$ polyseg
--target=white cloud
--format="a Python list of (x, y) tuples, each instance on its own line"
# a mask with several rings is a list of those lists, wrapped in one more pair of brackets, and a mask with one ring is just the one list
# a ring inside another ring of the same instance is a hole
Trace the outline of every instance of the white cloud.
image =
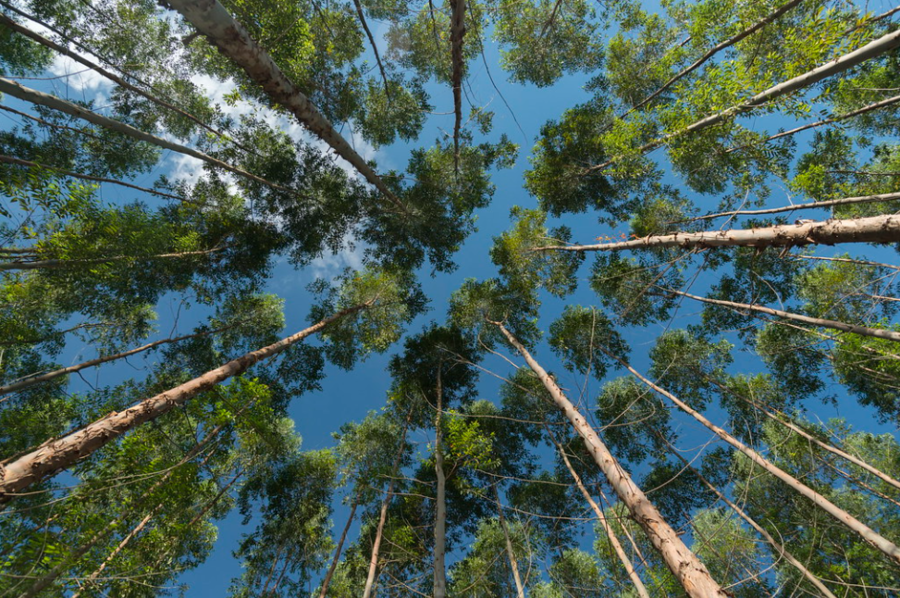
[(357, 270), (362, 269), (363, 248), (359, 246), (352, 237), (344, 238), (343, 246), (341, 250), (337, 253), (317, 258), (310, 263), (310, 269), (313, 279), (323, 278), (332, 280), (340, 274), (347, 267)]
[(79, 94), (81, 98), (88, 101), (92, 100), (101, 105), (105, 102), (109, 91), (112, 87), (112, 82), (93, 70), (88, 68), (68, 57), (61, 55), (56, 55), (53, 62), (48, 69), (54, 76), (59, 77), (68, 88), (69, 93), (66, 95)]

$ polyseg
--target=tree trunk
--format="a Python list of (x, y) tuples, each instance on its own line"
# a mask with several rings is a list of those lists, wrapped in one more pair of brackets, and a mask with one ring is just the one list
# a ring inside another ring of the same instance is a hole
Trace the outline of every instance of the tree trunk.
[[(687, 126), (648, 143), (635, 150), (641, 153), (645, 153), (657, 148), (677, 138), (721, 123), (732, 117), (756, 108), (780, 97), (814, 84), (828, 77), (841, 73), (870, 59), (892, 50), (900, 45), (900, 31), (894, 31), (861, 47), (856, 50), (822, 65), (808, 72), (776, 85), (755, 95), (741, 103), (699, 120)], [(615, 157), (601, 164), (585, 169), (585, 173), (601, 170), (618, 160)]]
[(0, 14), (0, 24), (54, 51), (58, 54), (66, 56), (94, 71), (125, 89), (132, 91), (156, 104), (174, 112), (191, 121), (220, 138), (237, 145), (232, 139), (225, 134), (211, 127), (195, 116), (172, 104), (145, 91), (112, 72), (59, 44), (23, 26), (5, 15)]
[(377, 575), (377, 569), (378, 559), (383, 532), (387, 516), (387, 512), (392, 496), (393, 487), (399, 472), (400, 465), (405, 448), (405, 438), (412, 415), (412, 410), (410, 410), (403, 428), (400, 443), (392, 468), (392, 475), (388, 485), (386, 495), (382, 503), (379, 520), (373, 545), (365, 588), (362, 598), (371, 598)]
[(687, 547), (676, 532), (664, 519), (660, 513), (617, 461), (599, 437), (554, 381), (518, 340), (501, 324), (501, 323), (493, 322), (509, 342), (524, 358), (531, 369), (537, 376), (556, 404), (584, 440), (593, 458), (622, 502), (627, 506), (631, 515), (644, 531), (652, 544), (659, 552), (667, 566), (691, 598), (726, 598), (726, 594), (711, 576), (704, 565)]
[(443, 403), (441, 374), (443, 361), (439, 360), (436, 389), (435, 444), (434, 452), (435, 456), (436, 494), (434, 536), (435, 540), (434, 551), (434, 598), (446, 598), (447, 592), (445, 555), (446, 549), (446, 481), (444, 469), (442, 446), (442, 417)]
[(837, 598), (822, 582), (819, 578), (813, 574), (781, 544), (772, 537), (767, 531), (748, 515), (736, 504), (728, 498), (712, 484), (697, 470), (663, 438), (657, 433), (669, 447), (669, 452), (679, 459), (684, 465), (689, 470), (721, 500), (726, 504), (749, 525), (755, 530), (776, 550), (776, 561), (783, 558), (793, 565), (825, 598)]
[(451, 0), (451, 31), (450, 35), (451, 47), (451, 59), (452, 63), (451, 82), (454, 101), (454, 167), (457, 174), (459, 170), (460, 138), (460, 132), (462, 120), (462, 82), (464, 66), (463, 45), (463, 40), (465, 33), (465, 13), (466, 5), (465, 0)]
[(250, 79), (260, 85), (273, 102), (289, 110), (297, 120), (328, 145), (342, 158), (348, 162), (371, 184), (405, 214), (406, 210), (384, 182), (297, 87), (283, 73), (268, 54), (228, 12), (217, 0), (169, 0), (168, 4), (176, 10), (214, 45), (225, 56), (246, 72)]
[(717, 213), (694, 217), (680, 222), (692, 222), (717, 218), (744, 215), (756, 215), (784, 213), (807, 209), (817, 209), (841, 205), (859, 204), (900, 200), (900, 193), (886, 193), (873, 195), (844, 198), (777, 207), (753, 210), (737, 210)]
[(603, 512), (583, 484), (581, 479), (573, 467), (563, 447), (552, 435), (551, 439), (556, 447), (579, 490), (595, 513), (615, 552), (624, 567), (638, 594), (642, 598), (650, 598), (649, 593), (635, 570), (631, 560), (625, 552), (623, 547)]
[(745, 310), (772, 315), (789, 320), (797, 321), (823, 328), (828, 328), (860, 335), (900, 342), (900, 333), (890, 330), (873, 328), (824, 319), (811, 317), (775, 309), (754, 305), (707, 298), (693, 295), (685, 292), (666, 289), (665, 292), (686, 297), (705, 303), (724, 306), (737, 311)]
[(146, 399), (121, 412), (113, 412), (80, 429), (61, 438), (50, 440), (30, 452), (11, 461), (0, 463), (0, 504), (7, 502), (18, 492), (39, 481), (70, 467), (96, 450), (142, 423), (155, 419), (201, 393), (230, 378), (241, 374), (257, 362), (275, 355), (307, 337), (320, 331), (335, 321), (372, 306), (370, 302), (339, 311), (314, 325), (264, 348), (248, 353), (175, 388)]
[(633, 106), (618, 118), (623, 118), (651, 101), (681, 79), (697, 69), (719, 52), (739, 42), (775, 20), (799, 4), (804, 0), (792, 0), (774, 11), (761, 20), (730, 38), (716, 45), (693, 63), (672, 77), (655, 91)]
[[(900, 241), (900, 216), (887, 214), (878, 216), (838, 220), (834, 219), (796, 224), (742, 229), (696, 232), (680, 232), (662, 235), (653, 235), (633, 240), (604, 244), (536, 247), (531, 251), (565, 251), (576, 252), (599, 251), (614, 251), (663, 247), (697, 248), (740, 247), (764, 248), (769, 247), (797, 247), (811, 244), (866, 243), (895, 243)], [(880, 201), (900, 199), (900, 192), (864, 198), (847, 198)], [(820, 202), (815, 204), (800, 204), (811, 207), (820, 207), (829, 202)], [(778, 208), (774, 210), (789, 211), (799, 207), (792, 206), (786, 209)], [(847, 200), (834, 200), (849, 203)]]
[(355, 518), (355, 514), (359, 503), (361, 491), (358, 491), (352, 503), (350, 514), (337, 544), (333, 558), (328, 570), (322, 582), (319, 598), (326, 598), (328, 588), (339, 561), (343, 545), (345, 541), (350, 528)]
[(182, 258), (209, 255), (224, 250), (226, 247), (217, 247), (213, 249), (140, 256), (130, 256), (124, 255), (101, 258), (79, 259), (56, 259), (25, 261), (0, 262), (0, 271), (9, 270), (59, 269), (70, 268), (86, 265), (101, 264), (129, 260), (136, 261), (158, 259), (178, 259)]
[(194, 203), (182, 197), (152, 189), (139, 186), (126, 182), (118, 180), (79, 173), (48, 165), (44, 165), (29, 161), (5, 155), (0, 155), (0, 163), (12, 164), (37, 169), (52, 171), (68, 177), (95, 182), (112, 184), (132, 189), (153, 195), (186, 203)]
[(821, 495), (769, 461), (753, 449), (745, 445), (723, 429), (713, 424), (701, 414), (664, 389), (649, 380), (624, 361), (612, 355), (610, 355), (650, 388), (669, 399), (679, 408), (691, 416), (730, 445), (748, 457), (753, 462), (796, 491), (860, 536), (867, 542), (890, 558), (896, 563), (900, 564), (900, 547), (885, 538), (844, 510), (838, 507)]
[(292, 192), (291, 190), (205, 154), (199, 151), (145, 132), (119, 121), (95, 113), (73, 103), (39, 91), (25, 87), (11, 80), (0, 77), (0, 93), (5, 93), (20, 100), (33, 104), (47, 107), (127, 136), (131, 138), (198, 159), (209, 164), (281, 191)]
[(503, 510), (496, 484), (492, 485), (492, 487), (497, 505), (499, 522), (505, 538), (506, 550), (517, 592), (517, 598), (525, 598), (524, 588), (521, 579), (516, 558), (503, 511)]
[(386, 97), (388, 100), (390, 97), (390, 92), (388, 78), (379, 53), (376, 41), (368, 25), (363, 8), (359, 0), (353, 0), (359, 21), (368, 38), (378, 67), (383, 80)]

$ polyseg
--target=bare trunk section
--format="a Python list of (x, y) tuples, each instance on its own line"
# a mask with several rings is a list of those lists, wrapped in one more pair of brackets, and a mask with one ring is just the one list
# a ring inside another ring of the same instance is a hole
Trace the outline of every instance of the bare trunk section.
[(525, 598), (524, 588), (522, 583), (517, 561), (509, 533), (496, 484), (492, 486), (497, 506), (499, 522), (504, 535), (508, 559), (513, 576), (518, 598)]
[(328, 570), (322, 582), (319, 598), (326, 598), (327, 592), (332, 578), (340, 559), (342, 548), (350, 528), (355, 518), (355, 514), (360, 500), (360, 492), (357, 492), (352, 504), (349, 516), (336, 547), (334, 555)]
[(650, 598), (649, 593), (637, 573), (631, 560), (626, 553), (615, 532), (605, 516), (602, 510), (585, 487), (580, 477), (573, 467), (563, 447), (552, 435), (551, 439), (556, 447), (579, 490), (595, 513), (615, 552), (624, 567), (638, 594), (642, 598)]
[(737, 311), (750, 311), (772, 315), (789, 320), (797, 321), (823, 328), (828, 328), (860, 335), (900, 342), (900, 332), (884, 329), (879, 329), (845, 323), (837, 321), (811, 317), (761, 306), (707, 298), (665, 288), (664, 292), (693, 299), (705, 303), (727, 307)]
[[(730, 230), (695, 232), (680, 232), (663, 235), (654, 235), (622, 242), (588, 245), (552, 246), (536, 247), (532, 251), (559, 251), (582, 252), (675, 247), (688, 248), (747, 247), (761, 248), (772, 247), (799, 247), (811, 244), (832, 245), (842, 243), (895, 243), (900, 241), (900, 216), (887, 214), (878, 216), (837, 220), (814, 221), (797, 224)], [(887, 199), (900, 199), (900, 193), (877, 196), (871, 201), (883, 201)], [(822, 202), (809, 207), (823, 207)]]
[(264, 348), (248, 353), (175, 388), (146, 399), (121, 412), (113, 412), (78, 430), (58, 439), (50, 440), (28, 453), (13, 460), (0, 464), (0, 504), (7, 502), (18, 492), (37, 482), (73, 465), (93, 452), (137, 426), (160, 416), (197, 395), (230, 378), (241, 374), (257, 362), (275, 355), (307, 337), (320, 331), (336, 320), (370, 307), (372, 303), (364, 303), (338, 312), (305, 329)]
[(146, 193), (187, 203), (193, 203), (182, 197), (152, 189), (139, 186), (119, 180), (78, 173), (53, 166), (40, 164), (30, 161), (4, 155), (0, 155), (0, 163), (4, 163), (55, 172), (68, 177), (100, 183), (114, 184)]
[(140, 353), (161, 345), (178, 342), (184, 340), (216, 334), (234, 327), (234, 325), (214, 330), (160, 340), (120, 353), (87, 361), (46, 373), (31, 376), (4, 386), (0, 386), (0, 396), (34, 386), (68, 374)]
[(792, 0), (774, 11), (761, 20), (732, 37), (716, 45), (693, 63), (672, 77), (655, 91), (633, 106), (618, 118), (623, 118), (638, 109), (650, 102), (672, 86), (672, 85), (704, 64), (717, 53), (739, 42), (777, 19), (791, 9), (800, 4), (804, 0)]
[(436, 396), (435, 435), (435, 450), (436, 495), (434, 536), (435, 540), (433, 560), (434, 564), (434, 586), (433, 590), (434, 598), (446, 598), (447, 593), (445, 556), (446, 550), (446, 483), (442, 447), (442, 418), (443, 404), (442, 381), (441, 377), (443, 360), (440, 360), (437, 373)]
[[(121, 517), (116, 517), (106, 526), (98, 531), (86, 542), (80, 545), (43, 576), (36, 580), (19, 598), (33, 598), (38, 595), (58, 578), (66, 568), (77, 562), (89, 551), (95, 546), (113, 534)], [(194, 446), (175, 466), (170, 468), (152, 485), (142, 494), (137, 506), (140, 507), (140, 502), (163, 485), (177, 468), (192, 460), (202, 452), (218, 435), (226, 424), (221, 424), (208, 432), (201, 441)], [(164, 505), (160, 504), (151, 512), (150, 517)]]
[(127, 136), (137, 140), (195, 158), (209, 164), (281, 191), (292, 192), (291, 190), (271, 182), (263, 178), (231, 165), (199, 151), (145, 132), (119, 121), (95, 113), (75, 104), (62, 99), (21, 85), (11, 80), (0, 77), (0, 92), (32, 104), (44, 106)]
[(837, 598), (818, 577), (811, 572), (781, 544), (772, 537), (767, 531), (748, 515), (736, 504), (728, 498), (712, 484), (697, 470), (663, 438), (663, 441), (669, 446), (669, 452), (679, 459), (684, 465), (689, 470), (721, 500), (758, 533), (773, 547), (776, 553), (776, 561), (784, 558), (793, 566), (826, 598)]
[(378, 67), (383, 80), (386, 97), (390, 99), (390, 92), (388, 78), (385, 69), (381, 60), (376, 41), (371, 31), (368, 26), (365, 16), (363, 8), (359, 0), (353, 0), (359, 21), (369, 40)]
[(254, 41), (243, 26), (236, 21), (217, 0), (169, 0), (168, 4), (176, 10), (215, 46), (225, 56), (246, 72), (251, 79), (260, 85), (273, 102), (287, 109), (308, 129), (327, 144), (342, 158), (348, 162), (371, 184), (405, 214), (405, 209), (385, 183), (297, 87), (286, 76), (273, 61), (269, 54)]
[[(646, 153), (682, 136), (719, 124), (733, 117), (763, 105), (775, 99), (816, 83), (826, 78), (843, 72), (865, 61), (897, 48), (900, 44), (900, 31), (894, 31), (855, 50), (803, 74), (781, 83), (759, 93), (741, 103), (699, 120), (683, 128), (663, 136), (636, 149), (637, 152)], [(585, 174), (601, 170), (614, 163), (618, 159), (614, 157), (600, 164), (585, 169)]]
[(464, 67), (463, 46), (463, 40), (465, 32), (465, 11), (466, 7), (465, 0), (451, 0), (451, 35), (450, 33), (452, 67), (451, 80), (454, 102), (454, 161), (455, 171), (458, 175), (459, 167), (459, 157), (460, 151), (459, 146), (462, 117), (462, 80)]
[(405, 421), (397, 453), (392, 468), (392, 474), (387, 488), (386, 495), (382, 503), (378, 524), (372, 550), (367, 578), (362, 598), (371, 598), (377, 576), (377, 569), (380, 546), (386, 521), (388, 508), (392, 497), (393, 487), (398, 476), (400, 465), (405, 448), (405, 441), (408, 428), (412, 415), (412, 410), (410, 410)]
[(886, 193), (829, 200), (762, 209), (752, 210), (737, 210), (717, 213), (694, 217), (680, 222), (692, 222), (717, 218), (744, 215), (756, 215), (792, 212), (797, 210), (818, 209), (842, 205), (870, 203), (900, 200), (900, 193)]
[(0, 262), (0, 271), (9, 270), (59, 269), (78, 267), (76, 266), (99, 264), (130, 260), (135, 261), (159, 259), (176, 259), (209, 255), (223, 250), (226, 247), (217, 247), (211, 249), (173, 253), (139, 256), (131, 256), (123, 255), (98, 258), (66, 260), (56, 259), (6, 262)]
[[(10, 29), (54, 51), (58, 54), (66, 56), (94, 71), (117, 84), (121, 87), (132, 91), (156, 104), (174, 112), (190, 120), (209, 132), (238, 146), (229, 136), (211, 127), (195, 116), (168, 102), (149, 93), (130, 83), (121, 77), (97, 64), (59, 44), (23, 26), (5, 15), (0, 14), (0, 24), (4, 25)], [(245, 148), (240, 148), (249, 151)]]
[(645, 377), (627, 363), (615, 356), (607, 353), (650, 388), (669, 399), (680, 409), (695, 419), (727, 443), (745, 455), (754, 463), (812, 502), (894, 561), (900, 564), (900, 548), (854, 517), (849, 513), (833, 504), (829, 500), (772, 463), (753, 449), (747, 446), (723, 429), (713, 424), (701, 414), (667, 391)]
[(660, 513), (617, 461), (603, 442), (554, 381), (518, 340), (500, 323), (493, 322), (503, 334), (511, 345), (523, 356), (529, 366), (540, 380), (557, 405), (583, 439), (593, 458), (622, 502), (626, 505), (635, 521), (640, 525), (653, 545), (659, 552), (667, 566), (691, 598), (727, 598), (726, 594), (711, 576), (701, 561), (687, 547), (676, 532), (664, 519)]

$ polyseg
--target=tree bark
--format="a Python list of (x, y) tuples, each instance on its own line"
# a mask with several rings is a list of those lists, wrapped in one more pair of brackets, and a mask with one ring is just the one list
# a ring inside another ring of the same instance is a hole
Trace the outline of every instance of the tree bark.
[(525, 598), (524, 588), (519, 571), (517, 561), (510, 536), (496, 484), (492, 486), (497, 506), (499, 522), (505, 538), (506, 550), (517, 593), (517, 598)]
[(672, 401), (676, 406), (695, 419), (727, 443), (748, 457), (753, 462), (822, 509), (841, 523), (861, 537), (867, 542), (890, 558), (896, 563), (900, 564), (900, 547), (885, 538), (844, 510), (838, 507), (821, 495), (769, 461), (753, 449), (745, 445), (723, 429), (713, 424), (701, 414), (664, 389), (649, 380), (628, 364), (614, 355), (607, 353), (650, 388)]
[(99, 365), (140, 353), (161, 345), (178, 342), (184, 340), (216, 334), (236, 326), (229, 326), (214, 330), (160, 340), (120, 353), (83, 362), (78, 364), (42, 374), (30, 376), (16, 382), (0, 387), (0, 396), (13, 392), (18, 391), (43, 383), (64, 375), (80, 371), (87, 368)]
[(369, 40), (378, 67), (383, 80), (386, 97), (390, 98), (390, 92), (388, 80), (385, 69), (381, 60), (376, 41), (370, 29), (369, 29), (363, 8), (359, 0), (353, 0), (359, 21)]
[(358, 491), (352, 503), (350, 514), (337, 544), (334, 555), (328, 570), (323, 580), (321, 589), (319, 594), (319, 598), (326, 598), (328, 588), (339, 561), (343, 546), (350, 528), (355, 518), (355, 514), (359, 503), (361, 491)]
[[(699, 120), (683, 128), (663, 136), (636, 149), (637, 152), (645, 153), (657, 148), (677, 138), (722, 123), (728, 119), (763, 105), (775, 99), (816, 83), (830, 76), (841, 73), (865, 61), (897, 48), (900, 44), (900, 31), (894, 31), (861, 47), (856, 50), (822, 65), (814, 69), (761, 92), (741, 103)], [(618, 158), (614, 157), (600, 164), (585, 169), (585, 174), (601, 170), (614, 163)]]
[(4, 163), (56, 172), (68, 177), (100, 183), (107, 183), (121, 186), (165, 198), (187, 203), (194, 203), (182, 197), (152, 189), (139, 186), (119, 180), (79, 173), (48, 165), (44, 165), (29, 161), (5, 155), (0, 155), (0, 163)]
[[(745, 247), (765, 248), (770, 247), (800, 247), (811, 244), (868, 243), (895, 243), (900, 241), (900, 216), (888, 214), (878, 216), (847, 219), (839, 219), (766, 227), (697, 232), (680, 232), (662, 235), (654, 235), (622, 242), (588, 245), (552, 246), (535, 247), (532, 251), (561, 251), (580, 252), (675, 247), (690, 248)], [(900, 192), (864, 198), (847, 198), (880, 201), (900, 199)], [(830, 202), (821, 202), (816, 204), (800, 204), (809, 207), (821, 207)], [(792, 206), (786, 209), (776, 207), (775, 211), (791, 211), (799, 207)], [(836, 201), (851, 203), (845, 199)]]
[(0, 93), (5, 93), (20, 100), (33, 104), (47, 107), (127, 136), (131, 138), (198, 159), (209, 164), (281, 191), (292, 193), (291, 190), (271, 182), (263, 178), (231, 165), (199, 151), (145, 132), (119, 121), (95, 113), (75, 104), (62, 99), (21, 85), (11, 80), (0, 77)]
[(622, 502), (626, 505), (631, 515), (644, 531), (652, 544), (659, 552), (667, 566), (691, 598), (726, 598), (726, 594), (712, 577), (701, 561), (687, 547), (676, 532), (664, 519), (660, 513), (617, 461), (603, 442), (554, 381), (518, 340), (500, 322), (493, 322), (516, 350), (521, 354), (553, 399), (557, 406), (569, 420), (577, 432), (584, 440), (593, 458)]
[(761, 20), (730, 38), (716, 45), (693, 63), (672, 77), (655, 91), (633, 106), (618, 118), (623, 118), (653, 100), (675, 83), (697, 69), (719, 52), (739, 42), (777, 19), (791, 9), (800, 4), (804, 0), (792, 0), (774, 11)]
[(462, 117), (462, 82), (464, 66), (463, 47), (463, 40), (465, 32), (465, 11), (466, 7), (465, 0), (451, 0), (451, 31), (450, 35), (452, 68), (451, 77), (451, 82), (454, 101), (454, 159), (455, 171), (458, 175), (459, 167), (459, 158), (460, 150), (459, 146)]
[(664, 292), (686, 297), (705, 303), (724, 306), (737, 311), (750, 311), (772, 315), (789, 320), (797, 321), (823, 328), (828, 328), (860, 335), (900, 342), (900, 332), (884, 329), (879, 329), (845, 323), (837, 321), (811, 317), (761, 306), (707, 298), (694, 295), (680, 291), (666, 289)]
[(602, 510), (585, 487), (580, 477), (573, 467), (563, 447), (552, 435), (551, 439), (556, 447), (579, 490), (595, 513), (601, 526), (606, 534), (617, 556), (624, 567), (638, 594), (642, 598), (650, 598), (649, 593), (637, 573), (631, 560), (626, 553), (615, 532), (605, 516)]
[(257, 362), (275, 355), (305, 338), (322, 330), (335, 321), (372, 306), (370, 301), (342, 310), (305, 329), (264, 348), (248, 353), (175, 388), (146, 399), (121, 412), (113, 412), (78, 430), (58, 439), (52, 439), (28, 453), (11, 461), (0, 463), (0, 504), (7, 502), (17, 493), (31, 485), (70, 467), (93, 452), (137, 426), (160, 416), (201, 393), (230, 378), (241, 374)]
[(283, 73), (268, 54), (228, 12), (217, 0), (168, 0), (168, 4), (177, 11), (201, 33), (225, 56), (246, 72), (250, 79), (259, 84), (273, 102), (289, 110), (297, 120), (328, 145), (342, 158), (348, 162), (370, 183), (405, 214), (406, 210), (384, 182), (297, 87)]
[(447, 593), (445, 556), (446, 548), (446, 479), (444, 469), (442, 446), (442, 418), (443, 402), (442, 381), (441, 377), (443, 360), (439, 360), (436, 389), (435, 444), (436, 497), (434, 535), (435, 540), (434, 551), (434, 598), (446, 598)]
[(663, 441), (669, 446), (669, 452), (679, 459), (684, 465), (689, 470), (721, 500), (749, 525), (763, 537), (776, 551), (776, 561), (783, 557), (793, 566), (826, 598), (837, 598), (818, 577), (811, 572), (781, 544), (772, 537), (767, 531), (748, 515), (736, 504), (728, 498), (712, 484), (663, 438)]
[(207, 255), (221, 251), (226, 247), (217, 247), (211, 249), (140, 256), (130, 256), (124, 255), (101, 258), (77, 259), (72, 260), (60, 259), (55, 259), (24, 261), (0, 262), (0, 271), (9, 270), (59, 269), (88, 265), (100, 264), (128, 260), (136, 261), (158, 259), (176, 259)]
[(754, 210), (738, 210), (717, 213), (694, 217), (680, 222), (692, 222), (717, 218), (744, 215), (755, 215), (783, 213), (807, 209), (818, 209), (841, 205), (858, 204), (900, 200), (900, 193), (886, 193), (829, 200), (762, 209)]
[(377, 570), (379, 551), (387, 516), (387, 512), (392, 496), (393, 487), (399, 472), (400, 465), (405, 448), (405, 440), (412, 413), (410, 409), (401, 436), (400, 443), (392, 468), (392, 475), (388, 485), (386, 495), (382, 503), (378, 524), (372, 550), (365, 588), (362, 598), (371, 598), (377, 575)]
[(0, 24), (54, 51), (58, 54), (66, 56), (94, 71), (125, 89), (132, 91), (156, 104), (174, 112), (190, 120), (211, 133), (230, 142), (235, 143), (229, 136), (211, 127), (195, 116), (172, 104), (145, 91), (112, 72), (61, 45), (18, 23), (7, 16), (0, 14)]

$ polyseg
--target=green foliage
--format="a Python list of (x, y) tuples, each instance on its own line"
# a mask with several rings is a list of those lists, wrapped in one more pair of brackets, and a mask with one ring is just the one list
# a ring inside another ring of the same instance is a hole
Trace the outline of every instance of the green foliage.
[[(602, 305), (615, 314), (617, 319), (627, 324), (643, 326), (653, 321), (666, 318), (674, 303), (674, 296), (659, 292), (659, 287), (668, 288), (680, 288), (681, 278), (677, 270), (666, 265), (652, 267), (649, 263), (625, 257), (616, 252), (607, 254), (598, 254), (592, 269), (591, 287), (599, 295)], [(658, 268), (662, 271), (658, 273), (653, 271)]]
[(449, 312), (450, 318), (454, 325), (475, 333), (480, 341), (490, 347), (498, 342), (505, 343), (505, 338), (493, 322), (502, 323), (519, 341), (529, 347), (541, 336), (536, 324), (536, 309), (533, 297), (527, 295), (523, 296), (518, 290), (511, 289), (496, 279), (479, 282), (473, 279), (469, 279), (451, 296)]
[(616, 358), (626, 360), (629, 349), (618, 332), (614, 330), (612, 323), (603, 313), (596, 309), (570, 305), (566, 307), (562, 315), (550, 325), (549, 331), (550, 335), (548, 340), (555, 353), (560, 357), (567, 370), (574, 373), (590, 374), (599, 380), (604, 377), (610, 365), (617, 366)]

